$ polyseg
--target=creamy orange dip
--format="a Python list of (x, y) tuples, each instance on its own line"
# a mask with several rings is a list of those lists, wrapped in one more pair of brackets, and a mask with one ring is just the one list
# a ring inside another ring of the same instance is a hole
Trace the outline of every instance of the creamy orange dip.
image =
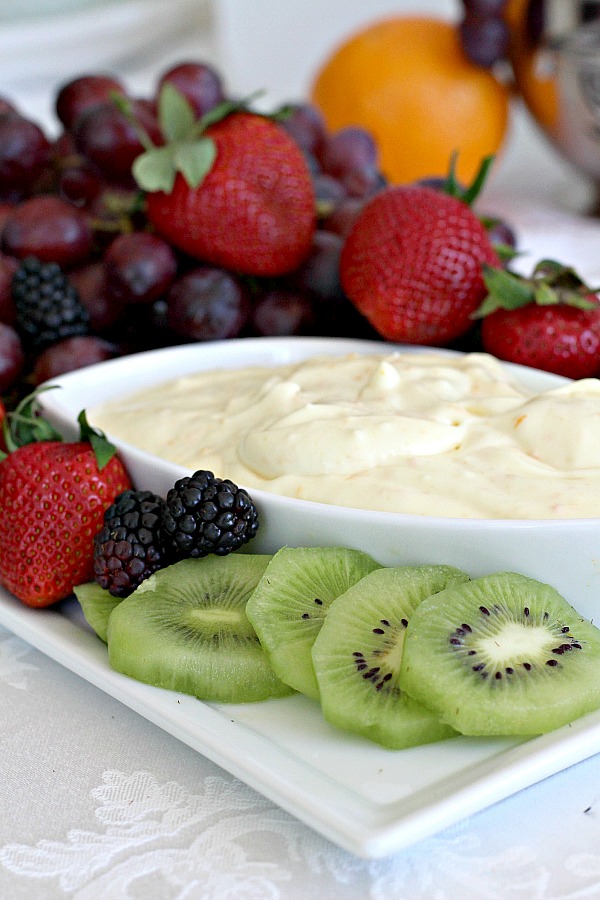
[(600, 380), (586, 378), (537, 395), (511, 380), (497, 360), (485, 354), (450, 356), (438, 354), (391, 353), (377, 356), (320, 357), (281, 366), (258, 366), (200, 371), (88, 410), (89, 420), (111, 436), (191, 469), (206, 468), (241, 485), (292, 497), (351, 507), (447, 517), (504, 518), (586, 518), (600, 516)]

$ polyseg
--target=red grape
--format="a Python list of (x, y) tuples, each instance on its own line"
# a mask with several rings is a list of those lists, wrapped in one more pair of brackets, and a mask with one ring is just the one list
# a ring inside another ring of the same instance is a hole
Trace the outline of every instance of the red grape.
[(67, 130), (71, 130), (80, 116), (85, 112), (111, 100), (112, 94), (126, 95), (125, 87), (117, 79), (110, 75), (95, 74), (79, 76), (60, 87), (56, 96), (55, 107), (57, 116)]
[(0, 194), (17, 197), (29, 195), (35, 183), (51, 160), (51, 144), (40, 127), (33, 122), (17, 114), (9, 113), (0, 116)]
[(168, 293), (167, 324), (170, 329), (176, 334), (188, 339), (200, 341), (216, 340), (235, 337), (239, 335), (249, 318), (250, 306), (246, 291), (235, 276), (222, 269), (201, 266), (194, 269), (174, 282)]
[(319, 157), (323, 171), (339, 180), (351, 196), (365, 196), (381, 185), (381, 178), (378, 166), (378, 148), (372, 135), (363, 128), (355, 126), (348, 126), (326, 137)]
[(365, 204), (365, 200), (360, 198), (350, 197), (344, 200), (327, 215), (321, 222), (323, 230), (335, 233), (344, 239), (347, 235)]
[(15, 329), (0, 321), (0, 392), (8, 391), (14, 386), (21, 375), (25, 364), (25, 358), (20, 338)]
[(160, 77), (158, 85), (159, 92), (165, 83), (171, 84), (185, 97), (199, 117), (225, 99), (222, 82), (219, 74), (210, 66), (204, 63), (191, 61), (179, 63), (168, 70)]
[(96, 245), (100, 249), (106, 249), (119, 233), (129, 233), (138, 223), (140, 228), (144, 228), (146, 223), (141, 210), (139, 192), (131, 185), (126, 186), (110, 183), (104, 185), (97, 197), (93, 199), (89, 207), (86, 211), (94, 225)]
[(12, 277), (18, 266), (18, 261), (11, 257), (0, 255), (0, 321), (9, 325), (13, 325), (16, 318), (16, 309), (11, 291)]
[(484, 216), (484, 221), (486, 225), (486, 229), (491, 243), (495, 245), (502, 245), (515, 250), (517, 243), (517, 239), (513, 228), (505, 220), (493, 218), (486, 220)]
[(309, 296), (299, 291), (286, 290), (282, 288), (272, 288), (264, 293), (255, 303), (252, 314), (252, 331), (260, 336), (287, 336), (309, 334), (314, 332), (315, 320), (313, 305)]
[(66, 268), (72, 267), (86, 260), (91, 251), (93, 238), (91, 228), (86, 217), (82, 212), (58, 197), (50, 195), (41, 195), (29, 199), (16, 207), (6, 221), (2, 234), (2, 249), (7, 253), (21, 259), (27, 256), (35, 256), (44, 262), (53, 261)]
[(41, 352), (36, 359), (33, 372), (34, 383), (38, 385), (47, 380), (78, 369), (110, 359), (119, 355), (119, 349), (115, 344), (96, 336), (87, 335), (71, 337), (55, 343)]
[(313, 183), (315, 194), (315, 198), (319, 209), (328, 212), (340, 205), (346, 199), (348, 195), (346, 190), (340, 181), (333, 177), (324, 173), (320, 173), (313, 177)]
[(102, 190), (102, 183), (97, 174), (88, 166), (83, 163), (76, 165), (71, 165), (64, 168), (59, 177), (58, 187), (60, 196), (72, 204), (80, 208), (89, 207)]
[(0, 237), (4, 227), (5, 223), (16, 207), (18, 205), (14, 202), (10, 201), (4, 201), (0, 200)]
[(461, 43), (465, 53), (472, 62), (484, 68), (491, 68), (496, 63), (507, 56), (510, 39), (510, 33), (508, 25), (501, 17), (481, 17), (474, 13), (467, 13), (463, 20), (459, 25), (459, 32)]
[(316, 106), (306, 103), (291, 103), (284, 107), (288, 114), (281, 119), (281, 125), (293, 138), (303, 151), (317, 157), (320, 155), (327, 133), (324, 117)]
[(115, 324), (123, 314), (123, 306), (110, 296), (106, 284), (106, 274), (104, 265), (102, 261), (95, 261), (84, 265), (71, 271), (69, 275), (70, 280), (75, 287), (82, 303), (87, 310), (90, 317), (90, 326), (93, 331), (102, 333)]
[(508, 4), (508, 0), (463, 0), (463, 5), (466, 12), (475, 14), (482, 18), (489, 17), (499, 17), (503, 15)]
[(339, 261), (344, 239), (337, 234), (320, 229), (315, 235), (311, 252), (300, 268), (291, 277), (292, 286), (311, 295), (315, 312), (317, 333), (338, 336), (352, 336), (370, 338), (376, 337), (375, 332), (346, 296), (341, 286), (339, 274)]
[(133, 303), (150, 303), (159, 298), (170, 286), (177, 272), (177, 259), (174, 251), (166, 241), (156, 235), (144, 232), (134, 232), (120, 235), (111, 243), (104, 256), (107, 288), (111, 296), (116, 300), (126, 304)]
[[(134, 160), (144, 149), (136, 126), (112, 101), (89, 109), (78, 118), (73, 130), (75, 144), (80, 153), (96, 165), (104, 175), (112, 179), (131, 179), (131, 168)], [(131, 108), (132, 114), (154, 144), (162, 143), (162, 138), (157, 121), (144, 104), (132, 101)]]
[(339, 235), (324, 230), (320, 230), (315, 233), (311, 250), (308, 256), (299, 268), (291, 277), (294, 284), (302, 290), (308, 291), (320, 298), (327, 298), (336, 296), (342, 291), (339, 276), (339, 263), (343, 240)]

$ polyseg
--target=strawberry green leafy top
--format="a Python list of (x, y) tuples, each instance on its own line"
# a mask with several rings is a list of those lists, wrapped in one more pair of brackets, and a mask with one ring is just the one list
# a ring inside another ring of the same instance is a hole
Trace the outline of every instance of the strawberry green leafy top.
[[(11, 453), (28, 444), (52, 441), (60, 442), (64, 440), (63, 435), (54, 427), (50, 421), (41, 415), (38, 397), (41, 392), (53, 388), (49, 386), (37, 390), (23, 399), (14, 410), (7, 413), (3, 423), (3, 436), (7, 452), (0, 451), (0, 461), (4, 459)], [(100, 472), (116, 453), (116, 448), (106, 437), (104, 433), (92, 427), (87, 420), (86, 411), (82, 410), (77, 418), (80, 430), (79, 441), (90, 443)]]
[[(248, 104), (254, 96), (238, 101), (223, 101), (197, 119), (190, 103), (172, 84), (166, 82), (161, 89), (158, 100), (158, 118), (160, 129), (167, 143), (159, 147), (153, 145), (146, 133), (141, 131), (140, 138), (146, 150), (134, 160), (132, 171), (138, 186), (147, 192), (161, 191), (171, 193), (177, 173), (181, 173), (189, 186), (194, 189), (199, 186), (213, 166), (217, 152), (214, 140), (204, 132), (211, 126), (235, 112), (248, 109)], [(128, 103), (123, 97), (116, 97), (116, 101), (122, 110), (128, 114)]]

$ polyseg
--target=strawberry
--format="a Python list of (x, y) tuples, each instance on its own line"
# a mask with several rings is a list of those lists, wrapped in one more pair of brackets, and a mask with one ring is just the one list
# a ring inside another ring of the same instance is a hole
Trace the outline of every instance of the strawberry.
[(466, 333), (473, 325), (472, 314), (480, 305), (486, 293), (481, 264), (502, 265), (483, 224), (464, 199), (421, 184), (409, 184), (385, 189), (369, 201), (355, 222), (345, 242), (340, 263), (340, 275), (343, 288), (351, 301), (383, 337), (393, 341), (431, 345), (443, 345)]
[(21, 403), (15, 412), (8, 414), (5, 435), (9, 452), (0, 462), (0, 583), (28, 606), (45, 607), (70, 595), (76, 585), (93, 580), (93, 540), (103, 523), (104, 511), (122, 491), (131, 487), (130, 479), (112, 447), (101, 434), (89, 428), (83, 412), (80, 416), (81, 438), (76, 442), (64, 442), (59, 434), (40, 417), (36, 416), (36, 394)]
[(311, 176), (305, 158), (295, 141), (275, 122), (263, 116), (246, 111), (242, 105), (225, 101), (196, 121), (191, 107), (172, 85), (164, 84), (159, 97), (159, 118), (166, 144), (159, 147), (150, 146), (134, 163), (133, 173), (138, 183), (146, 192), (146, 214), (153, 227), (172, 244), (197, 259), (244, 274), (262, 276), (276, 276), (295, 270), (309, 252), (316, 224), (316, 205)]
[(502, 359), (576, 379), (600, 376), (600, 301), (592, 289), (583, 282), (573, 269), (552, 260), (543, 260), (535, 266), (531, 278), (527, 279), (510, 272), (485, 269), (484, 276), (489, 293), (476, 315), (482, 318), (481, 337), (484, 349)]

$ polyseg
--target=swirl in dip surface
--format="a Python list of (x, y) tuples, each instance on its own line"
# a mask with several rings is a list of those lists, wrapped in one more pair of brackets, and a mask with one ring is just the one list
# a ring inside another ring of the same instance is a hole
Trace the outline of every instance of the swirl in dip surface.
[(87, 410), (90, 422), (118, 439), (193, 470), (205, 468), (245, 486), (287, 496), (348, 507), (447, 517), (541, 519), (600, 517), (600, 380), (586, 379), (537, 394), (511, 380), (507, 372), (495, 358), (479, 353), (451, 356), (441, 354), (392, 352), (386, 354), (319, 357), (283, 365), (203, 370)]

